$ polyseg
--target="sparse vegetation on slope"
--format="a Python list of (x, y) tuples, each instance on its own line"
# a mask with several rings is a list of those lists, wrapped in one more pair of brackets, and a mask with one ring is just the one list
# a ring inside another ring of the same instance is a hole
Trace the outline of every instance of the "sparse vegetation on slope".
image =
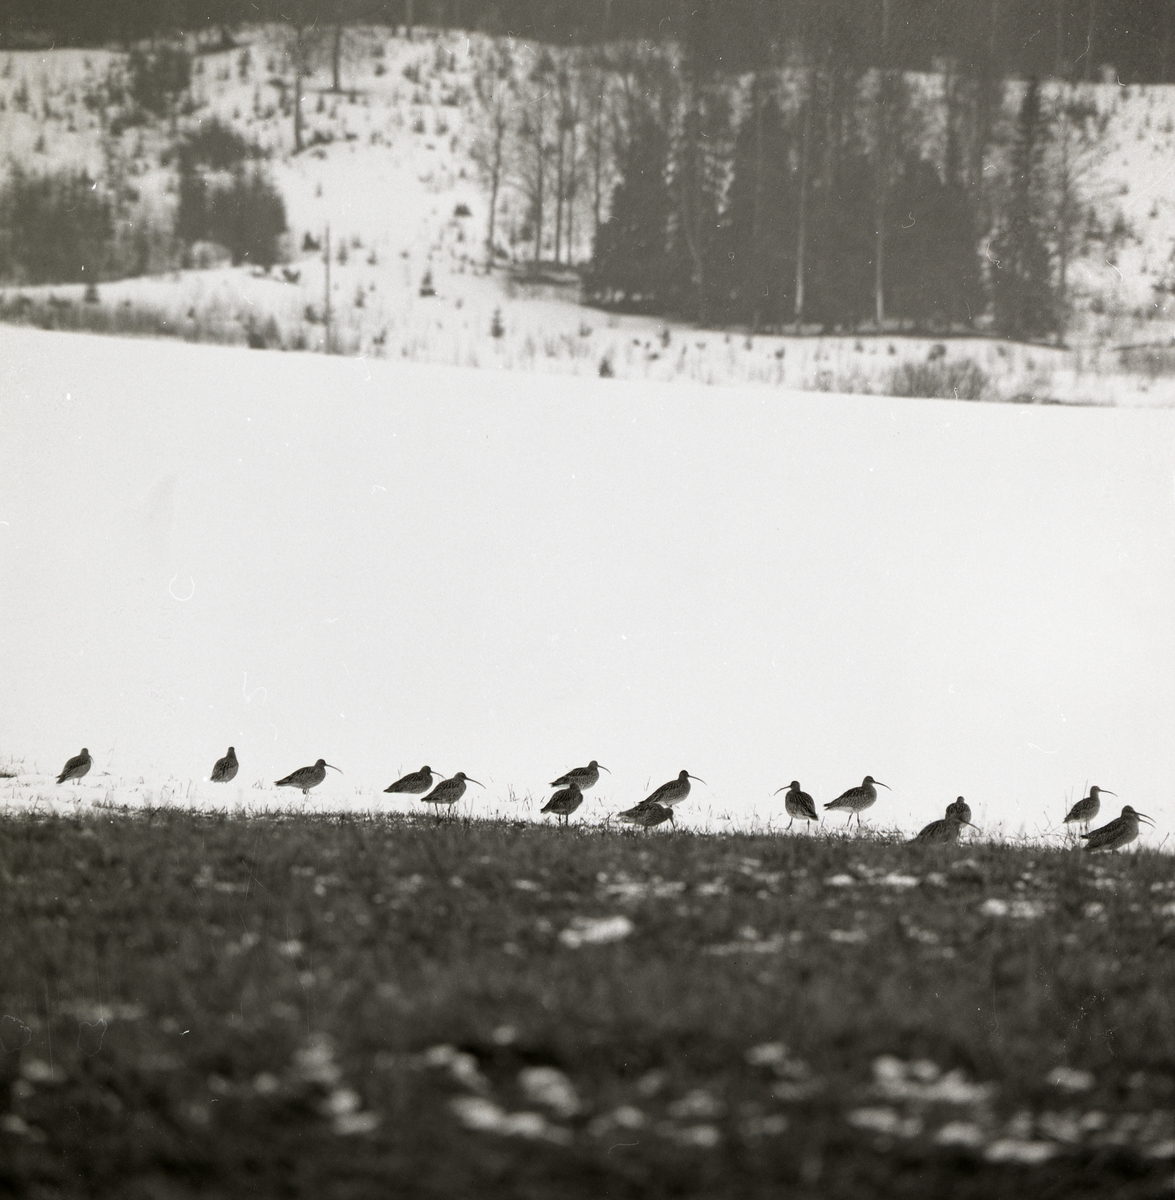
[[(636, 103), (642, 80), (672, 66), (655, 48), (617, 46), (614, 54), (519, 42), (418, 29), (411, 41), (381, 27), (349, 27), (340, 44), (341, 83), (335, 91), (332, 40), (313, 37), (297, 75), (286, 27), (252, 27), (225, 44), (145, 49), (137, 57), (108, 50), (0, 54), (0, 116), (14, 167), (30, 181), (89, 179), (85, 204), (106, 210), (112, 229), (98, 247), (100, 300), (77, 308), (59, 327), (117, 329), (136, 322), (114, 308), (143, 309), (142, 327), (217, 340), (469, 366), (596, 375), (604, 362), (615, 377), (885, 393), (902, 364), (919, 365), (938, 341), (907, 336), (933, 320), (957, 330), (976, 315), (974, 239), (936, 165), (946, 135), (931, 121), (916, 154), (886, 184), (889, 278), (884, 339), (847, 337), (778, 336), (795, 312), (796, 196), (781, 151), (803, 133), (800, 75), (781, 67), (774, 99), (760, 86), (761, 122), (748, 109), (747, 81), (731, 85), (728, 107), (735, 178), (723, 182), (721, 163), (699, 160), (707, 206), (726, 188), (726, 226), (712, 233), (714, 259), (700, 259), (712, 320), (737, 322), (738, 330), (694, 330), (687, 321), (654, 319), (658, 291), (690, 301), (669, 309), (684, 314), (699, 293), (688, 245), (668, 255), (659, 235), (643, 240), (636, 216), (652, 203), (658, 229), (679, 223), (681, 200), (661, 187), (679, 131), (657, 125)], [(1175, 398), (1170, 377), (1120, 361), (1110, 346), (1165, 348), (1170, 297), (1170, 207), (1158, 169), (1175, 136), (1168, 89), (1044, 84), (1044, 107), (1066, 136), (1049, 147), (1065, 161), (1052, 244), (1065, 263), (1060, 309), (1072, 334), (1070, 350), (946, 339), (949, 368), (964, 371), (970, 358), (987, 377), (983, 399), (1166, 403)], [(81, 300), (93, 270), (64, 238), (50, 273), (9, 263), (0, 294), (7, 319), (46, 323), (46, 305)], [(959, 81), (926, 74), (906, 80), (904, 104), (957, 117)], [(807, 239), (807, 311), (820, 320), (820, 290), (836, 283), (818, 256), (844, 249), (829, 227)], [(643, 313), (585, 312), (580, 289), (597, 229), (602, 257), (587, 279), (587, 294)], [(874, 277), (861, 271), (854, 311), (872, 321)], [(831, 193), (814, 177), (807, 201), (812, 222)], [(303, 151), (294, 152), (294, 95), (300, 79)], [(557, 104), (559, 120), (545, 118), (540, 146), (536, 104)], [(329, 282), (322, 256), (328, 224), (333, 248)], [(1014, 116), (1017, 88), (1009, 87), (1004, 117)], [(781, 208), (765, 210), (760, 193), (777, 194)], [(937, 240), (926, 231), (950, 226), (951, 238)], [(872, 229), (872, 206), (857, 204)]]
[(1167, 857), (1143, 851), (1109, 858), (1012, 846), (916, 847), (879, 838), (647, 835), (476, 822), (293, 816), (250, 819), (157, 810), (133, 818), (98, 809), (83, 819), (10, 819), (3, 824), (0, 1009), (0, 1189), (27, 1196), (228, 1195), (385, 1196), (398, 1185), (419, 1196), (777, 1195), (781, 1186), (824, 1199), (902, 1196), (1159, 1195), (1175, 1152), (1175, 897)]

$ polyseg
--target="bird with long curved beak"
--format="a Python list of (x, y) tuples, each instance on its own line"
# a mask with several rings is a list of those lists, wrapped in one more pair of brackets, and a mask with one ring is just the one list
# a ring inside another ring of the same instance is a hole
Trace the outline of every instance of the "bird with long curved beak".
[(651, 828), (668, 821), (675, 825), (672, 807), (652, 800), (646, 800), (630, 809), (617, 814), (617, 820), (629, 824), (644, 828), (646, 832)]
[(971, 823), (971, 808), (963, 796), (958, 796), (955, 802), (947, 806), (947, 813), (948, 817), (952, 812), (958, 813), (961, 818), (962, 824), (966, 825)]
[(876, 786), (885, 787), (890, 790), (888, 786), (867, 775), (860, 786), (848, 790), (836, 799), (824, 805), (826, 810), (849, 810), (848, 823), (851, 823), (853, 815), (857, 815), (858, 827), (860, 823), (860, 812), (872, 806), (877, 800)]
[[(786, 791), (785, 802), (785, 808), (790, 818), (788, 829), (790, 830), (796, 818), (806, 822), (819, 820), (813, 799), (808, 793), (802, 791), (798, 781), (792, 780)], [(780, 787), (774, 794), (776, 795), (786, 789)]]
[(676, 778), (662, 785), (652, 792), (642, 803), (647, 804), (657, 804), (670, 807), (684, 801), (688, 796), (691, 790), (689, 780), (693, 779), (699, 782), (706, 783), (699, 777), (693, 776), (683, 769)]
[(420, 794), (428, 791), (432, 784), (433, 775), (436, 774), (429, 765), (425, 765), (420, 770), (405, 775), (384, 789), (384, 793)]
[(70, 780), (79, 780), (91, 770), (92, 759), (87, 748), (83, 747), (79, 755), (71, 757), (66, 763), (62, 771), (57, 778), (57, 784)]
[(1087, 796), (1074, 804), (1068, 813), (1063, 819), (1063, 824), (1077, 823), (1083, 826), (1087, 830), (1092, 820), (1096, 818), (1100, 810), (1100, 797), (1102, 793), (1112, 795), (1117, 794), (1092, 785)]
[(1129, 804), (1123, 808), (1120, 816), (1106, 825), (1081, 836), (1086, 842), (1085, 850), (1102, 850), (1113, 851), (1136, 840), (1139, 834), (1139, 823), (1143, 820), (1154, 826), (1153, 818), (1135, 811)]
[(963, 825), (977, 828), (960, 813), (957, 801), (947, 807), (945, 819), (934, 821), (923, 828), (911, 841), (915, 843), (950, 843), (957, 842)]
[(564, 787), (574, 784), (582, 791), (588, 790), (598, 782), (600, 769), (610, 773), (609, 769), (600, 765), (594, 758), (587, 766), (573, 769), (551, 782), (550, 787)]
[(458, 772), (453, 776), (438, 783), (431, 793), (422, 797), (422, 802), (434, 804), (438, 806), (452, 806), (465, 794), (467, 782), (475, 783), (481, 787), (485, 786), (478, 781), (469, 777), (463, 772)]
[(286, 777), (275, 782), (275, 786), (280, 787), (287, 786), (300, 789), (304, 797), (309, 794), (310, 789), (322, 783), (326, 776), (326, 771), (328, 767), (342, 773), (340, 769), (329, 764), (320, 758), (313, 766), (304, 767), (296, 770)]

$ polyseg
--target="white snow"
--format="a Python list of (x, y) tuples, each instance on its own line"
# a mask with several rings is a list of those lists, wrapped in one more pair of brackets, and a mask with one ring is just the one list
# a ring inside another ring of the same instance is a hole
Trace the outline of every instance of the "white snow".
[[(259, 329), (285, 346), (323, 347), (326, 282), (321, 253), (301, 252), (304, 236), (332, 231), (331, 300), (333, 346), (346, 352), (419, 362), (595, 377), (605, 360), (618, 378), (885, 393), (895, 367), (925, 364), (937, 339), (885, 337), (799, 338), (694, 330), (686, 323), (604, 313), (579, 307), (573, 275), (548, 286), (482, 273), (488, 200), (469, 154), (479, 120), (471, 88), (477, 60), (492, 44), (485, 35), (421, 30), (411, 43), (378, 26), (347, 31), (340, 94), (329, 93), (328, 56), (320, 52), (305, 86), (305, 139), (334, 139), (292, 154), (293, 120), (280, 98), (291, 81), (284, 29), (254, 26), (240, 31), (241, 47), (196, 58), (191, 111), (111, 135), (96, 109), (107, 74), (124, 57), (107, 50), (23, 51), (0, 55), (0, 176), (13, 161), (32, 171), (84, 167), (107, 189), (119, 171), (142, 197), (133, 217), (168, 226), (177, 197), (172, 142), (216, 117), (271, 154), (267, 166), (286, 203), (291, 229), (290, 283), (279, 270), (260, 277), (248, 266), (177, 272), (100, 284), (102, 308), (150, 310), (187, 338), (241, 339)], [(1073, 350), (1004, 344), (984, 339), (950, 339), (942, 343), (946, 363), (971, 361), (989, 377), (988, 395), (1104, 405), (1175, 407), (1175, 381), (1169, 349), (1123, 361), (1113, 347), (1130, 344), (1170, 347), (1175, 327), (1175, 209), (1170, 184), (1175, 162), (1175, 87), (1121, 87), (1111, 83), (1076, 86), (1067, 96), (1089, 102), (1107, 117), (1105, 136), (1076, 160), (1086, 198), (1106, 232), (1119, 226), (1121, 235), (1088, 247), (1072, 264)], [(501, 198), (496, 240), (522, 262), (533, 250), (521, 237), (527, 209), (512, 165)], [(10, 303), (23, 296), (82, 304), (83, 285), (0, 289)], [(584, 184), (576, 217), (578, 263), (590, 256), (590, 188)], [(507, 38), (521, 78), (531, 66), (534, 45)], [(930, 94), (941, 86), (936, 76), (910, 77)], [(1019, 88), (1009, 86), (1004, 116), (1015, 113)], [(436, 296), (418, 294), (425, 271), (431, 274)], [(501, 338), (491, 335), (495, 311), (501, 314)], [(928, 151), (943, 142), (927, 132)], [(1004, 169), (994, 152), (991, 171)]]
[[(1165, 410), (1039, 408), (554, 377), (53, 333), (0, 327), (0, 764), (15, 759), (22, 777), (0, 781), (0, 809), (108, 800), (271, 806), (302, 802), (271, 781), (320, 757), (339, 767), (310, 797), (313, 807), (407, 811), (421, 806), (380, 789), (422, 763), (475, 778), (458, 811), (536, 813), (549, 779), (594, 757), (610, 768), (573, 820), (594, 820), (629, 805), (684, 768), (703, 779), (676, 815), (684, 827), (781, 821), (783, 799), (771, 793), (796, 777), (821, 805), (869, 773), (889, 785), (865, 823), (915, 830), (963, 793), (984, 832), (1043, 832), (1092, 781), (1155, 818), (1154, 846), (1171, 826), (1175, 714), (1175, 413)], [(83, 784), (55, 786), (51, 776), (84, 744), (96, 760)], [(206, 783), (213, 762), (233, 743), (242, 767), (232, 785)]]

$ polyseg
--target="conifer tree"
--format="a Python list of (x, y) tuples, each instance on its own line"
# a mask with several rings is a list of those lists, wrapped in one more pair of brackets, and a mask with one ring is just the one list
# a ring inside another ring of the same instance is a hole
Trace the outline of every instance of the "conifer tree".
[(1007, 199), (999, 233), (992, 243), (992, 294), (996, 327), (1008, 337), (1035, 338), (1053, 332), (1057, 326), (1056, 300), (1052, 277), (1052, 264), (1048, 241), (1048, 199), (1045, 163), (1047, 132), (1037, 80), (1029, 81), (1019, 109), (1011, 155)]

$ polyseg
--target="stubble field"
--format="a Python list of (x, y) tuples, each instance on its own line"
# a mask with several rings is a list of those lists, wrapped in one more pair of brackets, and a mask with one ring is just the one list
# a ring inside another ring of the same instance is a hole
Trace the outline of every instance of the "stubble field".
[(0, 1193), (16, 1196), (634, 1196), (1156, 1196), (1170, 1194), (1175, 1143), (1175, 889), (1169, 857), (1143, 848), (1109, 857), (1023, 845), (908, 846), (893, 835), (713, 836), (406, 817), (208, 814), (156, 809), (135, 815), (95, 806), (74, 818), (21, 816), (0, 828)]

